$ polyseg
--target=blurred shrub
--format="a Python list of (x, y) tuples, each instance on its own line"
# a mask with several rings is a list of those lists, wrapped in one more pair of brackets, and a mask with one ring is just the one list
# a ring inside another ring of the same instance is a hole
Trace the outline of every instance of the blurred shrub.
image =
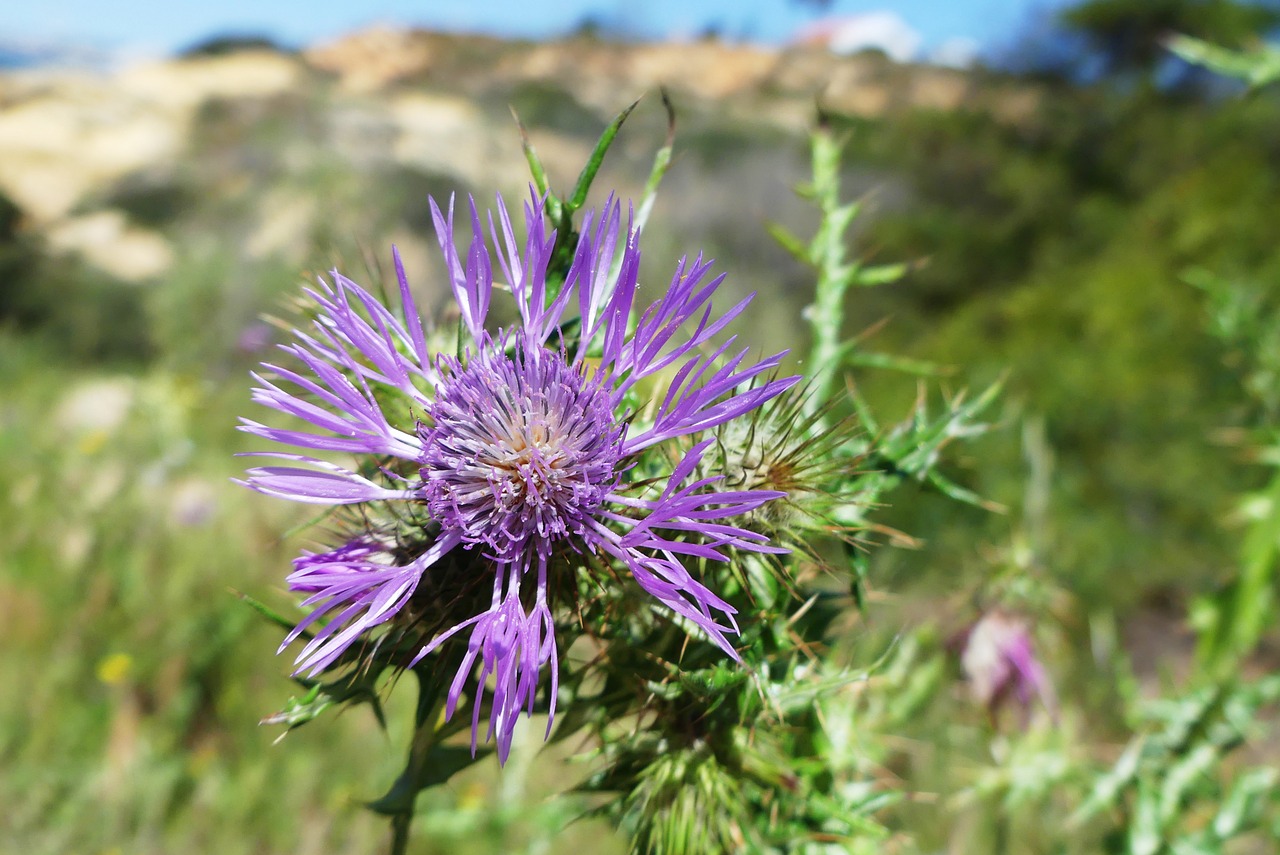
[(35, 337), (56, 357), (79, 363), (140, 363), (154, 354), (154, 347), (146, 321), (144, 291), (71, 257), (44, 255), (36, 240), (17, 231), (18, 212), (7, 199), (0, 198), (0, 327)]
[[(1280, 272), (1273, 215), (1280, 179), (1276, 155), (1280, 109), (1267, 97), (1216, 105), (1177, 101), (1152, 94), (1061, 88), (1047, 90), (1035, 118), (1015, 126), (979, 114), (920, 112), (884, 123), (852, 122), (851, 147), (865, 160), (892, 169), (910, 183), (914, 198), (902, 211), (888, 213), (863, 240), (891, 257), (924, 259), (890, 300), (869, 308), (895, 318), (885, 334), (892, 348), (945, 364), (963, 364), (978, 383), (1008, 370), (1010, 398), (1028, 412), (1042, 414), (1061, 464), (1053, 495), (1053, 570), (1088, 598), (1128, 605), (1167, 586), (1203, 588), (1231, 561), (1229, 543), (1217, 523), (1234, 494), (1258, 476), (1237, 466), (1205, 463), (1210, 435), (1242, 415), (1218, 344), (1203, 332), (1203, 298), (1179, 279), (1187, 265), (1203, 264), (1256, 278)], [(971, 548), (974, 525), (996, 537), (1007, 523), (923, 498), (893, 511), (896, 522), (912, 533), (942, 532), (941, 553)], [(1021, 495), (1020, 452), (1013, 438), (988, 436), (974, 445), (985, 466), (972, 477), (980, 493), (1015, 506)], [(876, 320), (863, 300), (853, 313), (869, 325)]]
[(128, 175), (115, 183), (95, 206), (120, 209), (124, 211), (132, 221), (142, 226), (155, 229), (162, 229), (183, 217), (198, 201), (198, 192), (191, 184), (168, 174), (158, 174), (149, 170)]
[(270, 36), (258, 34), (227, 33), (213, 36), (203, 39), (181, 50), (177, 54), (179, 58), (191, 58), (224, 56), (244, 51), (260, 50), (284, 53), (295, 53), (293, 49), (286, 47)]

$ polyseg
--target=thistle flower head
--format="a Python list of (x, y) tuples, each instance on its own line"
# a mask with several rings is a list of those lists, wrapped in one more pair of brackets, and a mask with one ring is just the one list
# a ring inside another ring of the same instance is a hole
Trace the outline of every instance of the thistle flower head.
[(1051, 714), (1055, 712), (1056, 704), (1051, 684), (1042, 664), (1036, 656), (1029, 626), (1024, 619), (996, 609), (984, 615), (961, 635), (959, 642), (960, 665), (970, 684), (970, 693), (975, 702), (986, 707), (993, 718), (1004, 705), (1013, 702), (1021, 707), (1025, 724), (1034, 700), (1038, 697)]
[[(716, 316), (710, 304), (723, 277), (709, 278), (710, 262), (681, 260), (668, 286), (645, 311), (638, 308), (640, 254), (635, 231), (621, 228), (621, 205), (611, 198), (598, 219), (589, 215), (562, 284), (547, 275), (556, 236), (546, 231), (540, 201), (526, 203), (524, 239), (520, 241), (502, 202), (487, 220), (500, 271), (515, 300), (519, 323), (493, 332), (485, 326), (495, 283), (493, 260), (475, 204), (471, 206), (472, 237), (464, 252), (455, 238), (454, 209), (431, 208), (466, 344), (450, 353), (431, 347), (397, 255), (398, 306), (389, 306), (338, 272), (310, 293), (316, 322), (284, 348), (292, 365), (265, 365), (253, 399), (305, 423), (302, 429), (277, 428), (245, 419), (242, 430), (298, 450), (270, 453), (287, 465), (250, 468), (245, 484), (263, 493), (302, 502), (359, 506), (367, 519), (384, 509), (401, 520), (418, 520), (408, 549), (372, 534), (359, 534), (330, 552), (300, 557), (288, 582), (312, 610), (284, 642), (309, 634), (297, 660), (298, 671), (316, 674), (342, 661), (352, 645), (378, 627), (418, 611), (414, 595), (446, 567), (488, 576), (489, 605), (440, 627), (410, 658), (411, 666), (457, 634), (467, 633), (466, 649), (447, 693), (446, 714), (452, 716), (464, 695), (472, 696), (474, 749), (486, 686), (492, 692), (487, 732), (505, 761), (520, 709), (532, 712), (544, 668), (550, 673), (548, 704), (554, 716), (558, 673), (552, 583), (574, 555), (628, 570), (639, 586), (734, 657), (735, 609), (690, 574), (682, 559), (725, 561), (734, 553), (781, 551), (765, 537), (733, 522), (784, 494), (772, 489), (724, 489), (719, 474), (705, 472), (706, 433), (748, 413), (790, 388), (798, 378), (776, 378), (781, 353), (755, 363), (719, 335), (751, 298)], [(670, 443), (681, 449), (662, 478), (631, 479), (637, 463), (650, 450)], [(316, 453), (354, 455), (363, 465), (350, 469)]]
[[(865, 459), (860, 450), (866, 445), (859, 421), (851, 417), (829, 423), (831, 406), (813, 406), (812, 390), (798, 384), (740, 418), (719, 426), (713, 433), (715, 442), (703, 459), (699, 474), (720, 477), (722, 486), (748, 490), (765, 490), (783, 493), (785, 498), (765, 505), (734, 521), (738, 525), (768, 536), (771, 541), (801, 555), (814, 567), (830, 570), (823, 552), (833, 538), (856, 548), (859, 530), (866, 527), (863, 513), (870, 503), (857, 471)], [(776, 556), (762, 555), (747, 559), (766, 567), (786, 582), (796, 568), (794, 561), (784, 570)]]
[(619, 488), (618, 466), (626, 429), (616, 422), (606, 388), (568, 363), (562, 354), (522, 341), (511, 356), (491, 344), (466, 363), (442, 356), (442, 381), (422, 428), (424, 453), (420, 472), (431, 516), (447, 528), (461, 532), (464, 544), (485, 546), (495, 561), (511, 562), (530, 549), (548, 554), (565, 537), (588, 535), (594, 518), (610, 491)]

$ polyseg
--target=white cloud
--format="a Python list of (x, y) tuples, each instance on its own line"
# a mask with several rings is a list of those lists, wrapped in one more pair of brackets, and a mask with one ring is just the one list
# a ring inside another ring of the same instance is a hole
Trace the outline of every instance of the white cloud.
[(869, 49), (879, 49), (895, 61), (906, 62), (916, 58), (923, 42), (921, 34), (904, 21), (899, 15), (890, 11), (879, 11), (869, 13), (821, 20), (807, 27), (797, 34), (796, 42), (822, 44), (835, 53), (849, 54)]

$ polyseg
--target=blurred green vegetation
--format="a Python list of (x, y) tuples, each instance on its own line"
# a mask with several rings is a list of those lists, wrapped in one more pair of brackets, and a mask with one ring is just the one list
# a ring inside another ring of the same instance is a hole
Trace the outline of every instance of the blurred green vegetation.
[[(1057, 459), (1047, 557), (1053, 577), (1079, 597), (1125, 610), (1148, 598), (1179, 597), (1215, 585), (1230, 562), (1232, 535), (1220, 524), (1234, 494), (1260, 477), (1215, 444), (1214, 436), (1247, 418), (1247, 404), (1221, 346), (1208, 332), (1204, 294), (1182, 282), (1183, 271), (1196, 264), (1223, 274), (1274, 282), (1280, 268), (1273, 218), (1280, 180), (1276, 167), (1280, 106), (1271, 95), (1209, 103), (1063, 87), (1046, 93), (1044, 107), (1024, 126), (1001, 125), (989, 116), (918, 112), (897, 123), (850, 122), (849, 135), (853, 155), (909, 175), (916, 197), (909, 209), (885, 215), (863, 240), (874, 258), (920, 260), (899, 289), (887, 289), (851, 308), (863, 325), (893, 318), (878, 340), (881, 348), (956, 367), (956, 383), (979, 384), (1007, 374), (1010, 423), (1025, 414), (1043, 418)], [(1011, 522), (924, 497), (889, 513), (906, 530), (931, 537), (938, 552), (965, 562), (977, 539), (996, 538)], [(1017, 508), (1025, 480), (1015, 431), (1004, 431), (980, 439), (971, 446), (973, 488), (987, 497)], [(870, 394), (891, 400), (905, 391), (888, 378), (865, 378)], [(901, 554), (880, 553), (886, 561), (917, 567)], [(937, 564), (938, 575), (952, 575), (955, 567)]]
[[(354, 162), (328, 144), (329, 91), (318, 83), (285, 98), (205, 103), (180, 170), (130, 175), (85, 206), (116, 209), (173, 242), (177, 261), (161, 280), (130, 284), (45, 246), (0, 198), (0, 529), (5, 535), (0, 611), (7, 655), (0, 659), (0, 827), (12, 852), (379, 852), (386, 830), (359, 805), (394, 778), (405, 739), (406, 693), (392, 695), (389, 736), (358, 710), (273, 742), (279, 729), (255, 726), (289, 696), (288, 659), (272, 657), (279, 637), (232, 594), (243, 589), (287, 612), (292, 600), (280, 591), (289, 561), (309, 540), (287, 534), (307, 519), (305, 510), (253, 496), (228, 482), (242, 470), (235, 418), (252, 413), (246, 373), (279, 337), (259, 316), (276, 313), (309, 272), (338, 263), (356, 279), (375, 284), (387, 237), (400, 228), (426, 234), (425, 194), (466, 193), (465, 181), (431, 170)], [(1034, 113), (1016, 122), (964, 111), (905, 111), (873, 120), (835, 117), (862, 186), (890, 188), (856, 244), (871, 263), (912, 262), (902, 284), (849, 295), (845, 313), (852, 329), (880, 324), (872, 348), (951, 367), (944, 386), (980, 388), (1005, 377), (1005, 426), (974, 441), (950, 476), (1011, 511), (995, 515), (918, 489), (880, 513), (883, 523), (924, 541), (922, 550), (881, 549), (871, 557), (871, 588), (902, 593), (869, 613), (880, 633), (927, 613), (930, 660), (904, 645), (883, 678), (908, 688), (852, 740), (851, 762), (946, 793), (948, 762), (978, 781), (968, 797), (998, 804), (1007, 781), (975, 772), (985, 721), (956, 700), (921, 713), (910, 686), (952, 679), (941, 665), (942, 638), (968, 614), (953, 595), (970, 593), (1002, 561), (1017, 564), (1017, 538), (1034, 528), (1033, 560), (1055, 595), (1044, 607), (1058, 621), (1040, 633), (1062, 696), (1082, 699), (1062, 729), (1035, 737), (1058, 746), (1117, 735), (1119, 712), (1106, 713), (1131, 668), (1157, 681), (1177, 643), (1140, 646), (1132, 630), (1147, 621), (1173, 637), (1189, 600), (1221, 589), (1236, 567), (1239, 535), (1223, 524), (1237, 497), (1266, 478), (1220, 438), (1257, 417), (1229, 348), (1208, 332), (1209, 297), (1182, 277), (1193, 266), (1259, 284), (1279, 281), (1280, 104), (1273, 93), (1209, 100), (1147, 88), (1046, 84)], [(804, 141), (707, 113), (694, 116), (647, 236), (658, 247), (717, 254), (738, 288), (773, 286), (759, 302), (798, 319), (784, 334), (803, 346), (799, 310), (812, 298), (783, 252), (768, 242), (764, 213), (794, 227), (792, 203), (734, 207), (741, 196), (771, 200), (793, 180)], [(573, 741), (534, 758), (532, 744), (499, 777), (492, 763), (422, 797), (415, 852), (545, 851), (552, 843), (603, 852), (617, 843), (599, 822), (573, 822), (584, 803), (549, 798), (575, 779), (558, 761)], [(589, 110), (550, 85), (525, 87), (510, 97), (530, 126), (592, 136)], [(270, 205), (298, 198), (322, 212), (286, 247), (249, 252)], [(858, 388), (880, 413), (905, 413), (918, 390), (900, 374), (860, 372)], [(1044, 424), (1043, 454), (1052, 455), (1038, 517), (1027, 508), (1029, 456), (1021, 423)], [(944, 845), (932, 803), (901, 807), (926, 844)], [(927, 749), (874, 739), (883, 734), (943, 734)], [(859, 636), (867, 662), (879, 655), (881, 636)], [(1032, 775), (1039, 775), (1034, 742), (1019, 745)]]

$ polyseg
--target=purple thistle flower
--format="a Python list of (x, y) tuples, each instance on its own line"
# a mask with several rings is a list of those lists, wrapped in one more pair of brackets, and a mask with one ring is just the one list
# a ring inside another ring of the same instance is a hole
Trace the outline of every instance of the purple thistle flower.
[(977, 703), (986, 707), (994, 722), (998, 711), (1012, 700), (1021, 707), (1025, 727), (1034, 699), (1039, 698), (1051, 715), (1056, 715), (1056, 703), (1051, 682), (1035, 653), (1030, 628), (1024, 619), (999, 610), (995, 610), (986, 614), (960, 634), (955, 643), (963, 672), (970, 683), (971, 695)]
[[(429, 514), (430, 546), (410, 557), (372, 536), (356, 538), (333, 551), (299, 557), (287, 582), (312, 610), (280, 647), (318, 626), (297, 656), (297, 671), (314, 675), (337, 663), (356, 640), (404, 610), (427, 574), (453, 550), (467, 550), (494, 573), (489, 607), (445, 629), (419, 650), (410, 666), (458, 633), (469, 632), (465, 655), (447, 694), (446, 715), (452, 716), (473, 674), (476, 694), (493, 685), (487, 734), (505, 762), (520, 709), (532, 712), (543, 667), (551, 672), (549, 711), (554, 718), (558, 672), (549, 582), (554, 557), (576, 553), (618, 562), (648, 592), (734, 657), (735, 609), (686, 571), (681, 557), (727, 561), (731, 550), (785, 552), (729, 521), (785, 494), (769, 490), (716, 491), (717, 477), (696, 478), (711, 438), (688, 446), (659, 491), (628, 480), (639, 455), (650, 447), (717, 427), (758, 407), (793, 385), (799, 378), (770, 379), (784, 354), (749, 363), (746, 349), (732, 353), (733, 337), (714, 348), (710, 343), (746, 307), (750, 296), (716, 318), (710, 302), (724, 276), (709, 278), (710, 262), (681, 260), (664, 295), (640, 314), (636, 306), (640, 255), (635, 231), (621, 231), (621, 205), (611, 197), (598, 221), (588, 214), (569, 271), (558, 293), (546, 281), (555, 235), (546, 231), (540, 202), (525, 203), (525, 240), (520, 244), (501, 200), (488, 222), (499, 266), (514, 297), (521, 322), (492, 334), (484, 328), (494, 286), (493, 266), (478, 211), (471, 204), (472, 240), (463, 255), (455, 244), (452, 202), (446, 215), (432, 201), (432, 214), (466, 339), (460, 357), (432, 350), (397, 253), (395, 259), (403, 318), (340, 273), (308, 293), (318, 310), (313, 329), (281, 348), (301, 364), (292, 369), (264, 364), (273, 380), (255, 374), (254, 400), (306, 424), (300, 431), (243, 420), (242, 430), (304, 452), (267, 454), (294, 464), (252, 468), (245, 483), (259, 492), (303, 502), (337, 505), (391, 502)], [(337, 452), (369, 458), (378, 468), (360, 473), (311, 455), (315, 452)], [(479, 734), (481, 703), (473, 703), (473, 752)], [(566, 339), (562, 331), (575, 321), (577, 334)]]

